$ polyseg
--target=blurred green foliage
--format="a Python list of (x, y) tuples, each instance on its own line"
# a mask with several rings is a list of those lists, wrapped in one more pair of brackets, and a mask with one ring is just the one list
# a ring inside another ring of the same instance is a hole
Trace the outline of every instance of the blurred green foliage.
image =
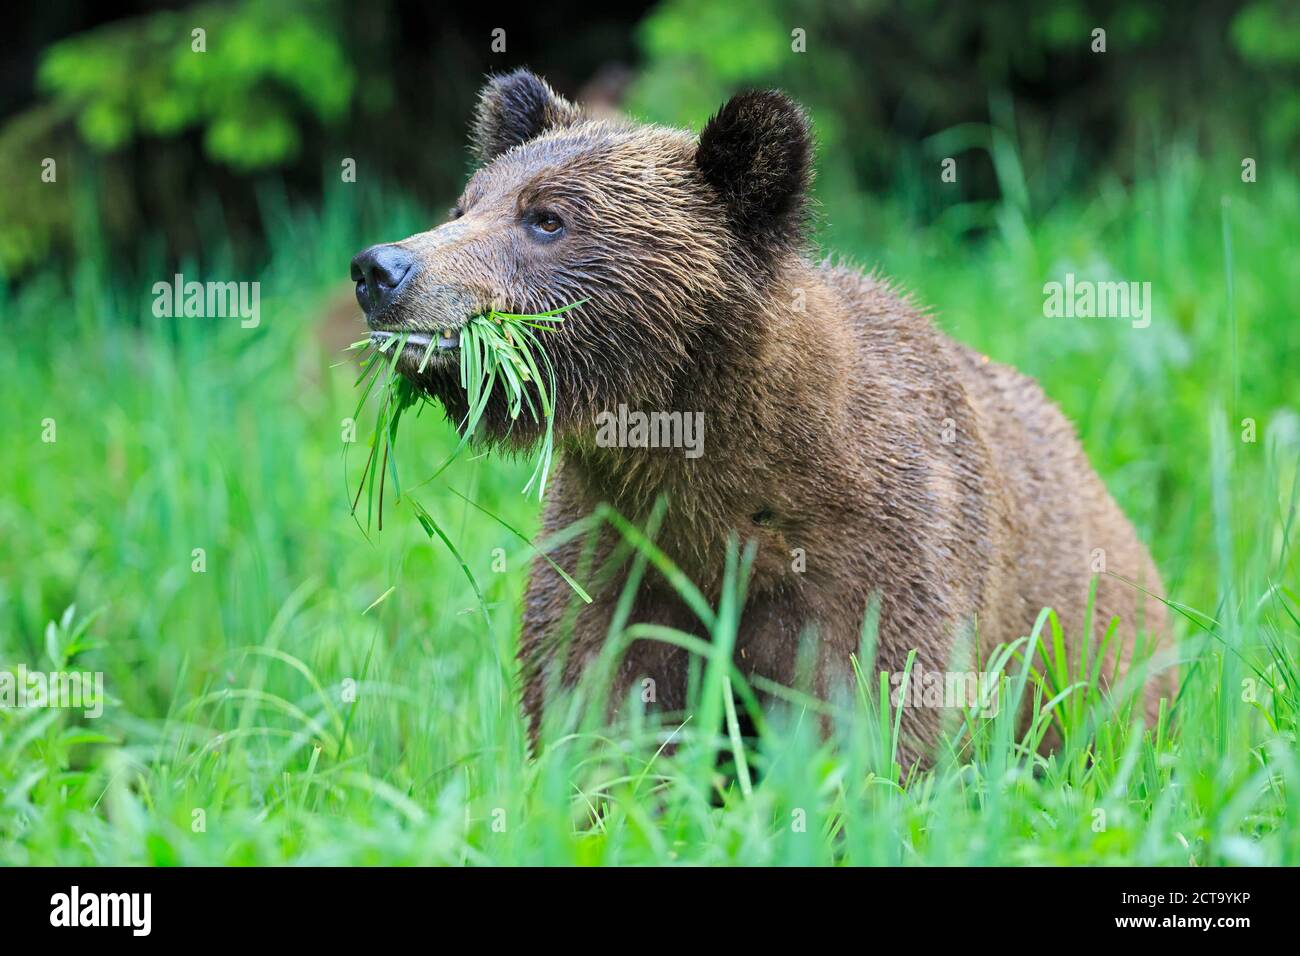
[(210, 159), (246, 170), (279, 164), (295, 156), (300, 145), (299, 124), (311, 119), (332, 123), (345, 112), (357, 82), (326, 5), (295, 0), (263, 0), (232, 5), (202, 5), (180, 13), (168, 11), (114, 24), (55, 44), (46, 54), (39, 69), (39, 85), (57, 101), (71, 106), (84, 141), (100, 151), (120, 148), (136, 136), (171, 136), (199, 126)]
[[(254, 177), (290, 177), (310, 201), (321, 198), (321, 169), (336, 169), (339, 156), (358, 157), (370, 174), (421, 198), (442, 201), (465, 166), (463, 127), (483, 72), (527, 64), (544, 72), (570, 96), (604, 67), (623, 68), (629, 33), (640, 41), (627, 108), (644, 119), (697, 127), (732, 93), (744, 86), (781, 86), (810, 108), (819, 135), (819, 199), (850, 225), (869, 215), (862, 198), (892, 195), (926, 221), (960, 214), (968, 231), (992, 228), (992, 205), (1010, 184), (1024, 191), (1010, 198), (1020, 209), (1041, 211), (1112, 174), (1131, 182), (1162, 144), (1179, 139), (1207, 152), (1234, 151), (1275, 169), (1300, 146), (1300, 5), (1290, 0), (1224, 0), (1183, 8), (1152, 0), (994, 0), (976, 5), (912, 0), (660, 0), (633, 30), (634, 9), (609, 22), (594, 14), (576, 22), (564, 0), (550, 12), (507, 17), (509, 54), (489, 50), (489, 21), (475, 9), (417, 11), (396, 0), (378, 0), (363, 14), (337, 0), (232, 0), (120, 19), (53, 43), (39, 60), (36, 104), (0, 125), (0, 165), (19, 172), (0, 196), (0, 276), (18, 276), (55, 250), (76, 251), (70, 228), (74, 190), (45, 188), (36, 172), (49, 156), (96, 179), (87, 193), (113, 242), (129, 250), (161, 234), (174, 258), (192, 253), (202, 241), (191, 206), (204, 200), (224, 207), (229, 228), (261, 229), (246, 201)], [(940, 159), (958, 157), (958, 182), (946, 192), (931, 189)], [(1025, 173), (1009, 181), (997, 164), (1012, 148)], [(1105, 30), (1106, 52), (1094, 52), (1096, 30)], [(195, 52), (195, 30), (203, 30), (204, 53)]]
[[(1300, 139), (1300, 5), (1288, 0), (1198, 4), (1194, 10), (1153, 0), (1066, 0), (1037, 4), (999, 0), (977, 4), (952, 4), (929, 0), (745, 0), (666, 0), (643, 22), (639, 36), (647, 59), (629, 104), (634, 113), (656, 122), (697, 127), (737, 88), (782, 87), (810, 108), (819, 137), (823, 195), (850, 196), (861, 190), (908, 195), (937, 215), (946, 209), (929, 186), (940, 159), (973, 151), (970, 161), (962, 160), (956, 191), (962, 198), (994, 199), (1003, 185), (991, 157), (997, 135), (1011, 136), (1026, 159), (1028, 200), (1041, 209), (1111, 171), (1131, 180), (1151, 144), (1181, 137), (1203, 146), (1240, 149), (1242, 156), (1293, 154)], [(1104, 30), (1105, 52), (1094, 52), (1094, 30)]]
[[(306, 131), (342, 120), (357, 90), (357, 73), (340, 37), (343, 12), (332, 4), (299, 0), (245, 0), (236, 4), (202, 5), (183, 11), (162, 11), (109, 24), (55, 43), (42, 55), (36, 81), (45, 98), (0, 126), (0, 165), (18, 172), (0, 195), (0, 277), (16, 275), (39, 263), (56, 247), (77, 248), (70, 226), (77, 201), (95, 202), (111, 234), (135, 243), (146, 239), (141, 229), (172, 225), (167, 209), (196, 202), (186, 181), (201, 177), (203, 162), (243, 174), (281, 167), (299, 156)], [(202, 150), (191, 153), (157, 147), (192, 133), (200, 138)], [(65, 188), (75, 167), (96, 181), (80, 190)], [(144, 161), (131, 156), (133, 148), (148, 142), (155, 147)], [(41, 178), (42, 164), (53, 159), (56, 179)], [(142, 193), (151, 191), (152, 210)]]
[(1280, 0), (1257, 0), (1241, 11), (1233, 20), (1231, 33), (1234, 46), (1248, 60), (1261, 63), (1295, 66), (1300, 63), (1300, 8), (1293, 3), (1285, 3)]
[[(72, 206), (68, 191), (53, 188), (42, 178), (43, 164), (47, 158), (62, 154), (59, 144), (66, 145), (68, 137), (60, 132), (65, 125), (66, 111), (46, 103), (26, 111), (0, 127), (0, 162), (6, 169), (27, 172), (8, 176), (6, 186), (0, 193), (0, 278), (12, 275), (29, 265), (40, 261), (52, 247), (57, 236), (67, 236), (71, 232)], [(52, 172), (58, 176), (57, 163)]]

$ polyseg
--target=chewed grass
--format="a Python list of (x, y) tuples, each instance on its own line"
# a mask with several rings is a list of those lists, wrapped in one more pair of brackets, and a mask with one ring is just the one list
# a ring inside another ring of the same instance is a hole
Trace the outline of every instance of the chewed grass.
[[(539, 500), (544, 494), (554, 455), (555, 372), (543, 343), (543, 333), (554, 332), (564, 320), (563, 314), (582, 303), (534, 314), (491, 312), (471, 318), (460, 330), (459, 358), (460, 384), (465, 390), (468, 413), (458, 424), (461, 440), (453, 452), (422, 484), (433, 480), (464, 451), (478, 432), (491, 397), (499, 385), (512, 423), (523, 415), (541, 428), (533, 473), (523, 489), (526, 495), (535, 489)], [(349, 349), (367, 349), (356, 384), (361, 389), (353, 419), (359, 420), (371, 396), (376, 396), (375, 425), (370, 437), (367, 456), (352, 501), (352, 513), (360, 521), (363, 512), (366, 526), (382, 530), (385, 496), (391, 492), (395, 501), (403, 497), (395, 452), (399, 426), (404, 415), (414, 407), (417, 415), (429, 398), (398, 371), (398, 361), (410, 338), (410, 333), (394, 333), (378, 341), (373, 337), (354, 343)], [(418, 369), (424, 370), (439, 345), (433, 336), (420, 358)], [(423, 523), (423, 510), (413, 503)]]

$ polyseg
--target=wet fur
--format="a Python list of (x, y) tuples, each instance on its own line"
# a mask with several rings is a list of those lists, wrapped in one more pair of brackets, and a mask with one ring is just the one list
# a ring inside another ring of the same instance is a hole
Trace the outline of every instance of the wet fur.
[[(697, 138), (684, 131), (585, 117), (535, 76), (522, 71), (492, 80), (481, 97), (472, 137), (482, 165), (462, 196), (463, 219), (404, 241), (421, 258), (421, 272), (388, 318), (390, 327), (433, 328), (490, 306), (533, 312), (587, 299), (546, 342), (559, 378), (556, 422), (562, 454), (546, 503), (542, 534), (558, 531), (607, 502), (633, 522), (645, 521), (662, 495), (669, 505), (656, 542), (713, 601), (718, 597), (728, 538), (753, 540), (758, 548), (735, 655), (742, 671), (794, 684), (801, 636), (815, 629), (814, 689), (824, 694), (848, 678), (868, 602), (880, 596), (879, 668), (898, 673), (914, 647), (925, 670), (969, 670), (996, 645), (1028, 634), (1041, 607), (1056, 608), (1072, 648), (1078, 648), (1096, 549), (1104, 549), (1108, 574), (1099, 577), (1090, 641), (1095, 647), (1113, 615), (1129, 649), (1139, 628), (1166, 641), (1166, 609), (1120, 576), (1162, 595), (1159, 576), (1146, 550), (1089, 464), (1069, 423), (1032, 380), (947, 338), (884, 279), (808, 255), (807, 233), (812, 141), (804, 112), (780, 92), (744, 92), (724, 105)], [(587, 607), (544, 562), (534, 565), (526, 599), (520, 647), (524, 706), (535, 733), (551, 686), (575, 681), (603, 646), (628, 563), (609, 560), (618, 541), (607, 529), (590, 555), (583, 537), (556, 548), (551, 557), (568, 569), (606, 566)], [(704, 456), (688, 460), (679, 449), (603, 449), (594, 444), (595, 415), (623, 403), (639, 409), (705, 412)], [(653, 678), (657, 707), (680, 711), (686, 707), (687, 654), (667, 644), (638, 640), (617, 665), (615, 697)], [(664, 579), (650, 573), (638, 593), (630, 620), (704, 633)], [(903, 714), (904, 760), (923, 759), (939, 738), (942, 710), (910, 707)], [(560, 211), (567, 226), (563, 245), (538, 245), (519, 226), (519, 217), (539, 202)], [(465, 407), (452, 362), (413, 376), (459, 420)], [(499, 401), (489, 409), (489, 431), (506, 445), (527, 445), (537, 433), (508, 420)], [(1149, 719), (1173, 682), (1167, 674), (1149, 681), (1144, 702)], [(806, 571), (792, 570), (792, 550), (806, 552)]]

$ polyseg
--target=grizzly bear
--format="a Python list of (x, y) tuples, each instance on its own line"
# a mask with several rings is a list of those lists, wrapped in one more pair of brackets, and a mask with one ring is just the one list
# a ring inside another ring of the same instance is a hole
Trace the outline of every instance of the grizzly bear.
[[(1124, 674), (1140, 635), (1151, 645), (1168, 641), (1160, 578), (1146, 549), (1091, 467), (1069, 422), (1033, 380), (948, 338), (883, 278), (812, 256), (809, 239), (813, 141), (805, 112), (780, 91), (745, 91), (724, 104), (699, 133), (587, 116), (529, 71), (491, 78), (481, 94), (471, 134), (478, 165), (445, 225), (358, 254), (351, 269), (371, 329), (413, 334), (397, 367), (461, 424), (467, 411), (456, 355), (461, 324), (490, 309), (529, 314), (581, 302), (545, 342), (556, 373), (555, 426), (560, 460), (546, 499), (542, 534), (549, 537), (606, 505), (639, 526), (663, 503), (654, 543), (713, 603), (720, 598), (729, 541), (752, 542), (754, 556), (733, 657), (742, 673), (827, 694), (848, 677), (869, 607), (877, 614), (877, 667), (897, 675), (913, 649), (924, 672), (970, 671), (997, 646), (1029, 634), (1042, 608), (1057, 611), (1073, 658), (1086, 640), (1095, 653), (1112, 618), (1118, 619), (1118, 673)], [(579, 678), (605, 646), (633, 559), (608, 527), (594, 546), (585, 534), (556, 545), (549, 556), (567, 570), (595, 569), (593, 603), (583, 605), (551, 566), (539, 560), (531, 572), (520, 642), (524, 707), (535, 737), (546, 696)], [(613, 671), (612, 702), (651, 686), (655, 707), (678, 712), (686, 709), (690, 654), (675, 644), (644, 638), (629, 644)], [(597, 440), (598, 418), (627, 411), (703, 413), (702, 453)], [(707, 630), (663, 574), (652, 569), (641, 581), (623, 622), (657, 624), (707, 638)], [(902, 718), (903, 760), (925, 759), (941, 735), (939, 709), (906, 706)], [(482, 427), (489, 441), (518, 450), (537, 440), (539, 428), (508, 416), (504, 396), (493, 395)], [(1150, 721), (1173, 684), (1162, 674), (1146, 680), (1144, 713)], [(432, 337), (439, 347), (423, 371), (417, 367)], [(1091, 634), (1082, 634), (1094, 579)], [(816, 651), (810, 670), (800, 652), (810, 640)]]

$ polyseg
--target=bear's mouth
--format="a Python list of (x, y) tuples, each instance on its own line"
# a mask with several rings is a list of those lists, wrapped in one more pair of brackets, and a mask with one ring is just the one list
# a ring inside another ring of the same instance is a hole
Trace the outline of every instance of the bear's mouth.
[(405, 348), (412, 349), (428, 350), (432, 344), (434, 352), (459, 349), (460, 341), (460, 328), (445, 327), (441, 329), (426, 332), (406, 330), (375, 330), (370, 333), (371, 343), (376, 347), (384, 347), (388, 341), (405, 336)]

